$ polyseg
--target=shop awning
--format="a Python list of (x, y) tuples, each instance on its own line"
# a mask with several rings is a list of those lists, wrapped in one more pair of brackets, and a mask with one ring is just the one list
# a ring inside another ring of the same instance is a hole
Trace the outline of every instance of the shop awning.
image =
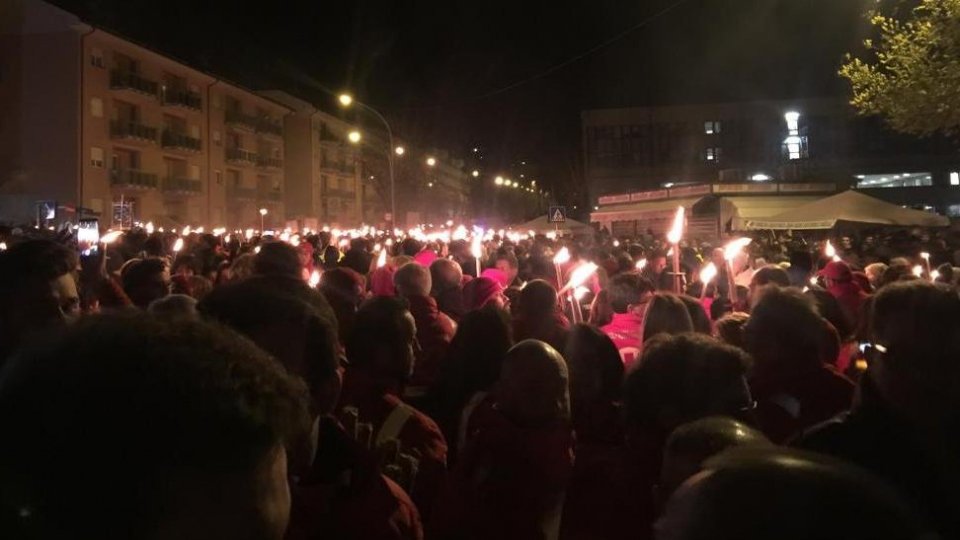
[(590, 218), (591, 222), (606, 222), (640, 220), (664, 218), (673, 216), (678, 206), (682, 206), (689, 211), (702, 197), (692, 197), (620, 205), (607, 207), (591, 213)]
[(785, 196), (757, 197), (746, 196), (742, 197), (722, 197), (721, 202), (722, 223), (730, 222), (731, 230), (744, 230), (746, 221), (763, 218), (782, 213), (819, 200), (822, 197), (810, 196)]

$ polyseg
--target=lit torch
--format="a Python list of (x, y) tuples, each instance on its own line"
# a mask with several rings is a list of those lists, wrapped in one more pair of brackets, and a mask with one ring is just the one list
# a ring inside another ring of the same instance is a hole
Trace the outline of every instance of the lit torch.
[(837, 254), (837, 252), (835, 248), (828, 239), (824, 248), (824, 252), (825, 256), (833, 261), (838, 262), (842, 260)]
[(702, 284), (702, 289), (700, 295), (701, 299), (705, 298), (708, 285), (716, 276), (718, 272), (716, 266), (711, 262), (702, 269), (699, 276)]
[(183, 247), (184, 246), (184, 242), (182, 236), (175, 241), (175, 242), (173, 246), (173, 251), (176, 253), (180, 251)]
[(930, 257), (930, 253), (926, 252), (921, 252), (920, 254), (921, 258), (925, 261), (925, 264), (928, 274), (931, 274)]
[(387, 250), (381, 250), (377, 260), (376, 266), (377, 268), (381, 268), (385, 266), (386, 264)]
[(109, 244), (117, 240), (123, 233), (123, 232), (119, 230), (109, 231), (100, 237), (100, 242), (104, 244)]
[(667, 239), (673, 246), (672, 267), (673, 273), (674, 293), (681, 294), (680, 256), (679, 243), (682, 238), (684, 226), (685, 211), (683, 206), (678, 206), (672, 226), (667, 235)]
[(310, 288), (316, 288), (320, 282), (321, 274), (318, 270), (314, 270), (311, 274), (308, 281)]
[(922, 277), (924, 271), (922, 266), (920, 265), (915, 265), (912, 269), (912, 273), (915, 277), (919, 278)]
[(724, 258), (727, 272), (728, 288), (728, 298), (733, 306), (736, 302), (736, 286), (733, 266), (733, 262), (739, 255), (745, 247), (752, 243), (752, 239), (747, 237), (741, 237), (731, 241), (724, 246)]
[(635, 264), (635, 269), (638, 271), (643, 271), (647, 265), (648, 263), (647, 258), (642, 258), (644, 259), (639, 259)]
[(568, 263), (571, 257), (568, 248), (563, 247), (554, 255), (553, 262), (554, 262), (558, 286), (561, 286), (562, 282), (562, 265)]
[(482, 242), (483, 240), (481, 235), (475, 235), (472, 241), (471, 250), (471, 254), (475, 259), (476, 277), (480, 278), (481, 270), (481, 266), (480, 259), (482, 256)]
[(582, 309), (579, 304), (579, 300), (576, 295), (576, 291), (597, 271), (598, 267), (595, 263), (590, 262), (581, 265), (572, 272), (569, 282), (559, 291), (558, 295), (562, 298), (563, 294), (566, 293), (571, 304), (571, 312), (574, 323), (582, 322)]

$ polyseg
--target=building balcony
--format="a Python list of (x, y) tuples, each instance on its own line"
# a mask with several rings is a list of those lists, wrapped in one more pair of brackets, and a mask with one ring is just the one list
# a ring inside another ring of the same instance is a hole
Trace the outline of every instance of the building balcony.
[(258, 160), (258, 157), (256, 153), (239, 148), (227, 148), (225, 153), (226, 159), (229, 162), (248, 164), (256, 164)]
[(275, 169), (279, 169), (283, 167), (283, 163), (282, 159), (269, 157), (267, 156), (259, 155), (257, 158), (257, 166), (261, 168)]
[(341, 173), (354, 174), (356, 170), (356, 166), (352, 163), (326, 162), (321, 162), (320, 168), (327, 171)]
[(202, 190), (201, 180), (182, 177), (168, 177), (163, 179), (161, 186), (164, 192), (168, 192), (186, 194), (199, 194)]
[(193, 138), (183, 134), (174, 132), (166, 129), (162, 132), (161, 143), (164, 148), (179, 150), (189, 152), (199, 152), (202, 148), (202, 144), (200, 139)]
[(161, 101), (164, 106), (173, 106), (182, 107), (199, 111), (202, 107), (202, 99), (199, 94), (187, 90), (171, 89), (162, 89), (160, 95)]
[(352, 200), (356, 198), (356, 194), (354, 191), (339, 189), (328, 189), (323, 192), (323, 196), (330, 198), (335, 198), (348, 199)]
[(321, 142), (338, 143), (340, 142), (340, 138), (339, 138), (333, 133), (328, 129), (325, 128), (318, 130), (318, 137)]
[(128, 139), (156, 143), (158, 129), (135, 122), (121, 121), (115, 121), (110, 122), (110, 134), (113, 139)]
[(283, 194), (282, 190), (272, 189), (264, 189), (260, 191), (260, 198), (263, 200), (273, 202), (280, 202), (283, 198)]
[(256, 131), (261, 134), (270, 136), (281, 137), (283, 136), (283, 126), (282, 121), (264, 117), (260, 119), (256, 127)]
[(259, 124), (259, 120), (256, 116), (244, 114), (242, 111), (229, 109), (225, 111), (225, 123), (230, 126), (251, 131), (256, 131)]
[(159, 86), (157, 82), (147, 79), (136, 73), (128, 71), (115, 70), (110, 73), (110, 88), (120, 90), (131, 90), (138, 93), (155, 97), (158, 95), (158, 90)]
[(228, 198), (236, 200), (257, 200), (257, 191), (255, 188), (235, 187), (228, 187), (226, 191), (227, 191)]
[(118, 169), (110, 171), (110, 177), (111, 185), (116, 186), (135, 189), (155, 189), (158, 185), (158, 176), (154, 174), (132, 169)]

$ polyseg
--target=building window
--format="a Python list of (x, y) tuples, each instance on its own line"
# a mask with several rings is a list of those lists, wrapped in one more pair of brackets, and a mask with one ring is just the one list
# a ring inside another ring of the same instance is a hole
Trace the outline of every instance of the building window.
[(956, 218), (960, 217), (960, 205), (949, 205), (946, 212), (947, 216), (952, 218)]
[(960, 186), (960, 172), (957, 171), (953, 171), (949, 173), (950, 183), (951, 186)]
[(105, 68), (105, 66), (103, 50), (99, 48), (92, 48), (90, 58), (90, 64), (95, 67), (101, 68)]
[(721, 121), (706, 121), (704, 125), (704, 130), (705, 134), (709, 135), (718, 134), (721, 132)]
[(91, 98), (90, 107), (90, 112), (91, 116), (98, 118), (103, 117), (103, 102), (101, 98), (95, 98)]
[(196, 165), (189, 165), (188, 168), (189, 174), (189, 178), (195, 180), (200, 179), (200, 167)]
[(219, 131), (215, 130), (212, 133), (212, 137), (215, 144), (219, 146), (220, 144), (221, 146), (221, 135)]
[(710, 147), (705, 150), (704, 155), (705, 161), (712, 162), (720, 162), (722, 152), (720, 147)]
[(104, 168), (104, 152), (103, 148), (97, 147), (91, 147), (91, 166), (98, 168)]
[(913, 173), (898, 173), (857, 175), (857, 188), (863, 188), (868, 189), (883, 188), (923, 187), (932, 186), (932, 174), (929, 172), (915, 172)]
[(200, 137), (200, 127), (197, 125), (190, 125), (189, 128), (190, 136), (195, 139), (199, 139)]

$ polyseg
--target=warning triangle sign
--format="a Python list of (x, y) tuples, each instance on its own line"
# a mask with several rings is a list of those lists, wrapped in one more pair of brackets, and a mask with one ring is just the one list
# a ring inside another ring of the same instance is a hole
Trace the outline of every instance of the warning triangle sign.
[(552, 221), (556, 222), (560, 222), (564, 221), (564, 217), (562, 212), (560, 209), (556, 209), (552, 217)]

